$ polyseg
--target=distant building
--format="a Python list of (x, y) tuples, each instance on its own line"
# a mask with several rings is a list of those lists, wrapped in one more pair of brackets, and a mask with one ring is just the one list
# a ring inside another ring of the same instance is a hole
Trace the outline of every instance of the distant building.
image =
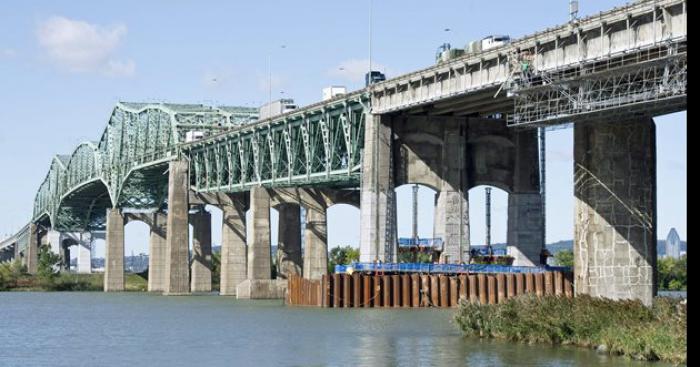
[(667, 236), (665, 245), (666, 255), (668, 257), (676, 258), (680, 258), (681, 254), (680, 253), (681, 243), (680, 238), (675, 228), (672, 228), (669, 232), (668, 236)]

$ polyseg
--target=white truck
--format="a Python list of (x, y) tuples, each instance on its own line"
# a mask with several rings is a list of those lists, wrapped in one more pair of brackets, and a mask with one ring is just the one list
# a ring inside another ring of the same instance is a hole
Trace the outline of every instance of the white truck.
[(451, 48), (449, 43), (445, 43), (439, 47), (436, 53), (436, 63), (439, 64), (464, 55), (474, 54), (505, 45), (510, 43), (512, 39), (507, 35), (490, 35), (481, 40), (469, 42), (464, 49), (456, 48)]

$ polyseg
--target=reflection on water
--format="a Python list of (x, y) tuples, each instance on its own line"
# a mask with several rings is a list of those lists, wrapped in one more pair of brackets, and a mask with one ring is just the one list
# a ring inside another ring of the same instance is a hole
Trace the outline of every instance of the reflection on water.
[(212, 296), (168, 297), (143, 294), (67, 293), (0, 293), (0, 366), (202, 366), (336, 366), (426, 366), (620, 366), (665, 365), (633, 362), (622, 358), (599, 355), (587, 349), (568, 347), (533, 346), (497, 341), (462, 338), (451, 320), (454, 311), (417, 309), (387, 310), (292, 308), (283, 306), (280, 301), (239, 301), (225, 297)]

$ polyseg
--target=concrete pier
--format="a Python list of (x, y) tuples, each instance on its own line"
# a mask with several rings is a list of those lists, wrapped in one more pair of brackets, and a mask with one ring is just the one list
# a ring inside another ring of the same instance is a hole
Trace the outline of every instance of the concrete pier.
[(303, 277), (307, 279), (319, 279), (324, 275), (328, 273), (328, 255), (327, 232), (327, 218), (325, 207), (306, 207), (306, 217), (304, 235), (304, 241), (305, 245), (304, 254), (304, 262)]
[(189, 178), (188, 161), (170, 161), (169, 166), (167, 231), (166, 240), (167, 244), (165, 294), (170, 295), (190, 294), (189, 270), (189, 225), (188, 221), (189, 201), (188, 191), (189, 187)]
[(369, 115), (365, 125), (363, 162), (364, 172), (362, 176), (360, 234), (360, 262), (371, 262), (375, 260), (385, 261), (385, 252), (386, 214), (388, 205), (394, 205), (390, 202), (390, 193), (395, 189), (391, 183), (390, 156), (392, 152), (392, 136), (389, 118), (378, 115)]
[[(78, 243), (77, 248), (77, 260), (76, 271), (79, 273), (91, 273), (92, 271), (91, 263), (92, 253), (92, 237), (91, 233), (87, 232), (82, 234), (81, 239)], [(70, 255), (68, 259), (69, 264), (70, 262)]]
[(121, 213), (120, 209), (115, 208), (113, 209), (107, 209), (106, 220), (105, 266), (104, 277), (104, 292), (124, 291), (124, 218)]
[(38, 226), (34, 223), (30, 223), (29, 228), (29, 237), (27, 247), (25, 253), (27, 270), (29, 274), (36, 274), (38, 267), (38, 261), (39, 239), (39, 230)]
[(650, 306), (658, 288), (654, 270), (657, 260), (656, 209), (656, 158), (655, 125), (651, 118), (643, 118), (630, 121), (598, 122), (594, 124), (576, 124), (574, 128), (574, 179), (575, 191), (574, 271), (576, 294), (587, 294), (615, 299), (638, 299)]
[(302, 270), (301, 233), (301, 229), (300, 206), (293, 204), (282, 204), (277, 207), (279, 215), (278, 230), (278, 242), (276, 258), (277, 260), (277, 277), (286, 279), (291, 275), (302, 275)]
[(211, 292), (212, 289), (211, 280), (212, 275), (211, 270), (212, 252), (211, 243), (211, 214), (205, 211), (189, 215), (193, 228), (193, 238), (191, 272), (191, 292)]
[(166, 273), (167, 243), (167, 216), (161, 212), (152, 213), (149, 237), (149, 261), (148, 292), (161, 292), (165, 291)]
[(66, 244), (64, 244), (59, 247), (61, 248), (60, 253), (61, 260), (60, 269), (61, 272), (66, 272), (70, 270), (70, 247)]
[(247, 258), (246, 235), (246, 212), (245, 201), (240, 194), (231, 194), (221, 207), (222, 211), (222, 232), (220, 290), (220, 295), (236, 295), (236, 286), (245, 280), (247, 276)]
[(270, 237), (270, 197), (267, 189), (260, 187), (255, 187), (250, 192), (250, 209), (252, 212), (252, 226), (251, 237), (248, 244), (248, 279), (271, 279), (271, 260)]

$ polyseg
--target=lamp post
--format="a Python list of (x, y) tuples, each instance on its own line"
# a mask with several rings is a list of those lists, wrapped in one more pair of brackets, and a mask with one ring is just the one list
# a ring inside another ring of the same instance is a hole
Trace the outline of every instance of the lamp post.
[[(271, 65), (271, 61), (272, 49), (268, 54), (268, 79), (269, 83), (268, 88), (268, 112), (270, 112), (272, 99), (272, 78)], [(281, 50), (282, 49), (286, 49), (286, 45), (282, 44), (284, 45), (280, 45)]]

